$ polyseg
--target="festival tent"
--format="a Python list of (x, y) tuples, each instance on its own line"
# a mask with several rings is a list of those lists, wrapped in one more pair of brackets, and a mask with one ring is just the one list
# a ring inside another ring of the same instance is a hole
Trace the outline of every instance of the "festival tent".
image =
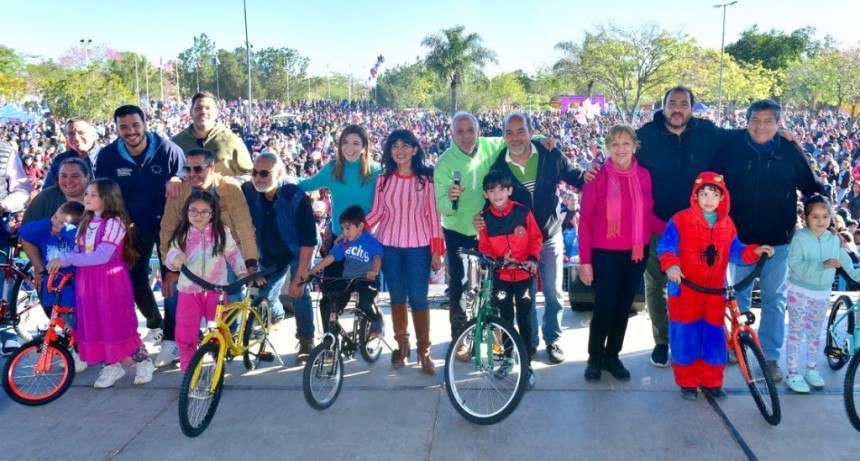
[(701, 102), (696, 102), (693, 107), (693, 111), (696, 112), (704, 112), (710, 109), (710, 107), (705, 104)]
[(7, 121), (11, 120), (22, 121), (31, 121), (36, 119), (35, 116), (25, 112), (18, 108), (10, 104), (9, 104), (0, 108), (0, 120)]

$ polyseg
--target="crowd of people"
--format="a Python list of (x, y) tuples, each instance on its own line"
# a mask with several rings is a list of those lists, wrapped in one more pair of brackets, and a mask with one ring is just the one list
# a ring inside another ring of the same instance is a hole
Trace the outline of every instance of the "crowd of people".
[[(427, 295), (430, 275), (447, 264), (451, 339), (464, 327), (462, 268), (455, 251), (468, 247), (518, 264), (494, 274), (495, 298), (502, 316), (518, 326), (527, 347), (527, 385), (536, 386), (531, 365), (543, 340), (547, 361), (562, 363), (562, 263), (578, 255), (582, 282), (594, 287), (595, 299), (584, 379), (598, 381), (604, 370), (620, 381), (631, 378), (621, 359), (630, 305), (643, 277), (654, 340), (651, 362), (661, 368), (671, 363), (683, 398), (697, 399), (699, 389), (710, 398), (723, 399), (722, 371), (728, 358), (722, 334), (724, 309), (719, 297), (696, 294), (679, 285), (681, 276), (714, 289), (723, 286), (727, 269), (737, 281), (750, 272), (761, 254), (770, 256), (761, 274), (762, 312), (759, 334), (770, 371), (777, 382), (784, 377), (779, 363), (788, 309), (787, 385), (799, 393), (824, 384), (815, 368), (820, 342), (810, 335), (806, 368), (802, 371), (796, 347), (807, 331), (819, 331), (835, 269), (859, 260), (855, 243), (860, 207), (860, 130), (839, 113), (788, 112), (772, 100), (757, 101), (741, 114), (730, 113), (719, 124), (692, 115), (696, 97), (688, 87), (669, 88), (658, 111), (622, 124), (618, 114), (603, 114), (583, 121), (572, 112), (445, 114), (427, 110), (395, 111), (364, 101), (254, 102), (251, 127), (246, 127), (247, 101), (220, 101), (209, 93), (196, 93), (187, 104), (173, 101), (120, 106), (108, 121), (46, 119), (0, 126), (0, 168), (6, 179), (0, 200), (9, 235), (19, 234), (40, 284), (42, 271), (76, 270), (73, 302), (78, 306), (76, 368), (106, 363), (94, 386), (111, 387), (134, 364), (136, 385), (151, 381), (155, 369), (177, 362), (184, 368), (195, 348), (200, 317), (212, 318), (217, 299), (179, 271), (183, 267), (211, 283), (220, 284), (260, 270), (274, 271), (259, 282), (277, 323), (286, 316), (279, 295), (286, 285), (296, 318), (297, 365), (303, 364), (315, 342), (314, 311), (305, 280), (315, 271), (330, 277), (365, 276), (362, 285), (323, 288), (340, 291), (320, 307), (323, 315), (349, 301), (350, 291), (358, 293), (358, 305), (373, 320), (371, 335), (384, 334), (384, 315), (372, 309), (382, 273), (391, 297), (391, 321), (397, 346), (391, 364), (401, 369), (411, 356), (407, 313), (412, 312), (417, 362), (424, 374), (436, 374), (430, 348)], [(149, 256), (155, 252), (162, 262), (164, 312), (158, 309), (149, 280)], [(4, 354), (19, 346), (10, 331), (0, 330)], [(135, 305), (150, 331), (143, 340), (137, 333)], [(545, 299), (543, 318), (538, 320), (534, 293), (540, 287)], [(750, 308), (750, 288), (737, 293), (742, 311)], [(157, 356), (150, 356), (144, 341), (162, 344)], [(813, 242), (825, 242), (828, 250), (813, 251)], [(456, 358), (469, 361), (469, 350), (459, 350)], [(83, 211), (67, 204), (83, 202)]]

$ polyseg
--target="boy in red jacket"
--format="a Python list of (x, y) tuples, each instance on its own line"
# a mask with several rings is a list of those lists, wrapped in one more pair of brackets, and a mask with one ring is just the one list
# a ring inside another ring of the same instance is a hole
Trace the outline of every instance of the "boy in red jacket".
[[(528, 271), (515, 267), (498, 269), (494, 275), (492, 299), (504, 320), (514, 323), (514, 304), (516, 304), (516, 319), (520, 336), (526, 339), (531, 338), (531, 327), (529, 318), (532, 301), (532, 274), (536, 271), (543, 240), (541, 231), (528, 207), (509, 200), (512, 190), (512, 184), (510, 176), (503, 172), (494, 170), (486, 175), (483, 182), (483, 195), (489, 202), (489, 206), (481, 212), (485, 225), (480, 231), (478, 249), (483, 253), (494, 258), (502, 258), (523, 263), (528, 267)], [(526, 360), (528, 389), (533, 388), (535, 384), (535, 378), (531, 365), (531, 353), (527, 347), (524, 354)], [(505, 377), (513, 366), (512, 359), (507, 359), (495, 374)], [(509, 344), (506, 353), (510, 354)]]

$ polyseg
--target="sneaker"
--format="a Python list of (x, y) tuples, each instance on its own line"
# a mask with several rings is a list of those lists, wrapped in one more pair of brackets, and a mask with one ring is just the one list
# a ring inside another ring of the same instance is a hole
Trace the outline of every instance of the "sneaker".
[(565, 358), (564, 353), (558, 345), (557, 343), (554, 343), (547, 346), (546, 348), (549, 360), (549, 361), (555, 364), (559, 364), (564, 362)]
[(615, 357), (613, 358), (604, 360), (603, 367), (605, 370), (609, 371), (612, 376), (616, 379), (622, 381), (626, 381), (630, 379), (630, 375), (629, 371), (625, 368), (619, 358)]
[(807, 369), (804, 375), (804, 378), (810, 387), (820, 389), (825, 387), (825, 383), (820, 373), (815, 369)]
[(147, 359), (141, 362), (140, 362), (135, 365), (136, 371), (135, 375), (134, 384), (139, 385), (148, 383), (152, 380), (155, 367), (151, 359)]
[(3, 343), (2, 348), (2, 355), (7, 356), (5, 355), (10, 355), (19, 349), (22, 345), (16, 340), (12, 339), (8, 339)]
[(378, 319), (372, 320), (369, 329), (369, 338), (374, 339), (379, 338), (383, 332), (383, 322), (382, 317)]
[(727, 362), (731, 364), (737, 364), (738, 362), (736, 351), (732, 349), (728, 351)]
[(584, 373), (584, 377), (586, 381), (593, 382), (600, 381), (602, 372), (601, 368), (595, 360), (589, 360), (586, 365), (586, 368)]
[(652, 352), (650, 360), (653, 366), (660, 367), (667, 367), (669, 360), (669, 349), (668, 344), (656, 344)]
[(527, 370), (527, 374), (526, 389), (530, 390), (534, 388), (536, 384), (536, 379), (535, 374), (532, 368), (530, 366)]
[(125, 376), (126, 372), (118, 362), (117, 364), (106, 366), (102, 370), (94, 384), (94, 387), (100, 389), (112, 387), (118, 380)]
[(155, 346), (162, 343), (163, 337), (163, 330), (160, 328), (153, 328), (155, 329), (150, 329), (143, 339), (143, 342), (153, 344), (151, 345)]
[(713, 400), (718, 401), (722, 401), (726, 399), (727, 395), (725, 391), (720, 387), (702, 387), (703, 394), (707, 397)]
[(781, 382), (783, 379), (783, 375), (777, 361), (775, 360), (766, 360), (766, 364), (771, 374), (774, 383)]
[(168, 340), (164, 340), (162, 344), (161, 349), (154, 363), (154, 368), (160, 368), (179, 360), (179, 351), (175, 341)]
[(789, 375), (786, 380), (786, 385), (793, 391), (797, 393), (810, 393), (810, 388), (803, 376), (799, 375)]
[(512, 370), (515, 364), (513, 358), (505, 358), (500, 366), (496, 369), (494, 373), (497, 378), (502, 379), (506, 378)]
[(71, 355), (73, 359), (75, 371), (76, 373), (80, 373), (84, 371), (88, 368), (88, 364), (81, 360), (79, 354), (73, 348), (71, 351)]
[(466, 363), (470, 362), (473, 358), (471, 353), (470, 348), (465, 342), (461, 343), (456, 352), (455, 355), (456, 360)]
[(698, 389), (694, 387), (681, 387), (681, 395), (684, 399), (693, 401), (697, 400), (698, 394)]

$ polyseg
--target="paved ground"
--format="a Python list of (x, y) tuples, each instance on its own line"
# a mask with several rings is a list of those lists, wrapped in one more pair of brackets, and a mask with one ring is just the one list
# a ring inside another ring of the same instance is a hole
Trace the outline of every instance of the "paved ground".
[[(330, 409), (316, 412), (305, 403), (301, 388), (301, 368), (269, 366), (248, 374), (239, 361), (229, 365), (227, 383), (216, 417), (207, 431), (195, 440), (183, 436), (177, 422), (177, 398), (181, 375), (177, 368), (158, 370), (152, 384), (133, 386), (131, 373), (114, 388), (100, 391), (92, 388), (99, 369), (90, 369), (77, 376), (72, 388), (59, 400), (43, 407), (23, 407), (0, 395), (0, 417), (4, 422), (4, 444), (0, 454), (2, 460), (68, 459), (189, 460), (213, 455), (221, 459), (308, 459), (433, 460), (582, 459), (811, 460), (856, 460), (860, 454), (860, 434), (849, 425), (842, 402), (841, 388), (844, 371), (833, 372), (822, 362), (821, 369), (828, 386), (822, 391), (803, 396), (792, 394), (779, 384), (783, 422), (774, 428), (761, 418), (734, 365), (726, 370), (729, 399), (719, 404), (681, 399), (673, 382), (671, 369), (654, 367), (648, 362), (652, 343), (648, 317), (643, 313), (631, 319), (622, 359), (634, 376), (629, 383), (616, 382), (606, 374), (596, 385), (583, 381), (588, 316), (565, 310), (562, 347), (569, 358), (562, 365), (548, 365), (543, 347), (536, 357), (537, 388), (527, 393), (517, 410), (507, 420), (490, 427), (475, 426), (457, 415), (441, 386), (443, 361), (435, 360), (441, 372), (434, 378), (422, 374), (413, 364), (396, 372), (390, 368), (388, 350), (377, 363), (368, 365), (359, 359), (345, 363), (346, 378), (340, 397)], [(274, 331), (278, 352), (289, 366), (295, 359), (294, 322), (288, 319)], [(441, 358), (447, 346), (448, 331), (447, 310), (432, 310), (433, 357)]]

